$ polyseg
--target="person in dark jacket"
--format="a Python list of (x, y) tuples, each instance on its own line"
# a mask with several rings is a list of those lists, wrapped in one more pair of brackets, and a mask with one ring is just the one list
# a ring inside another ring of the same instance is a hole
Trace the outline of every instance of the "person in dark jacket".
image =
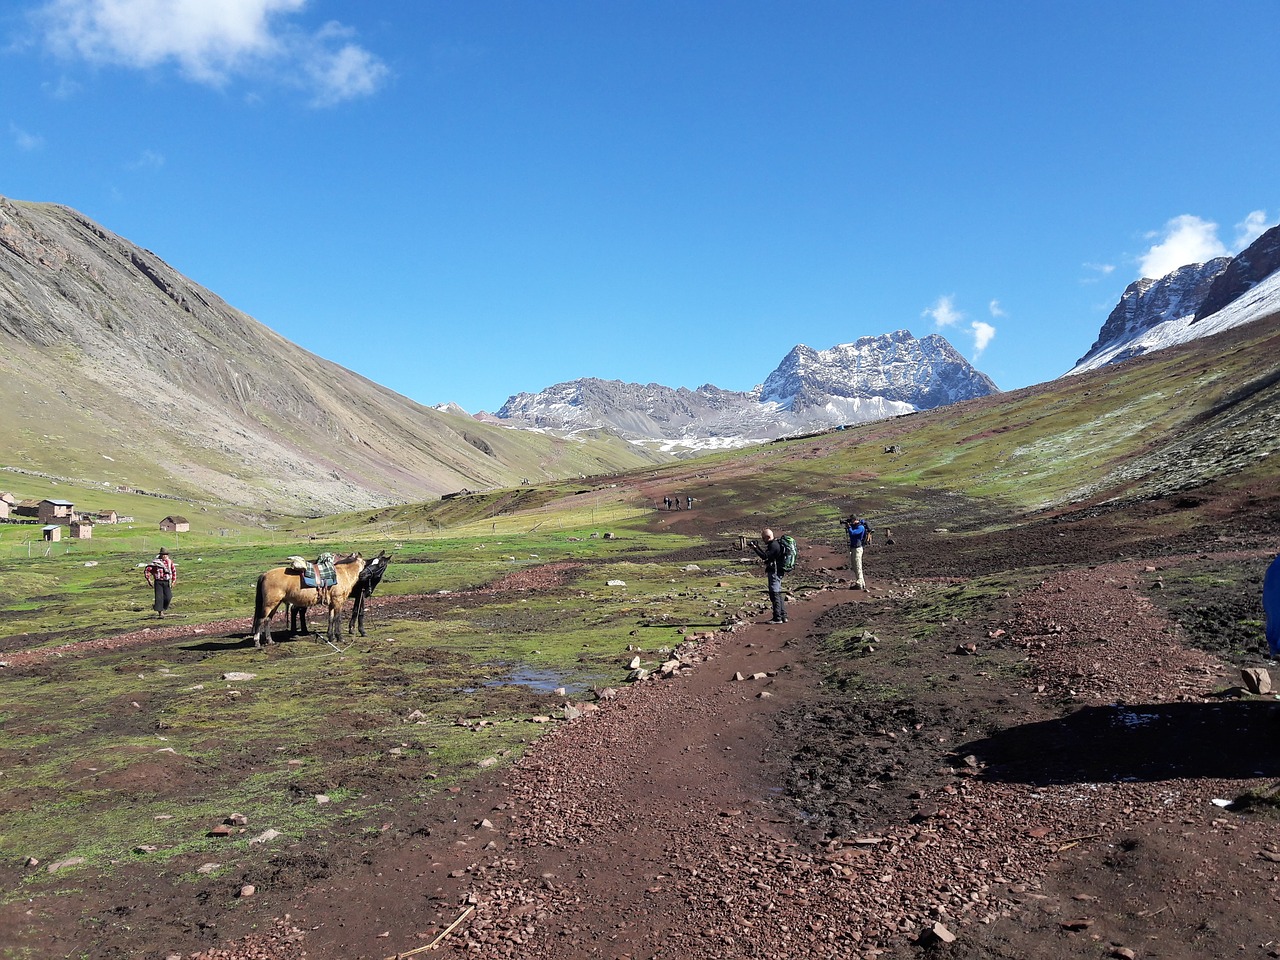
[(782, 542), (775, 538), (773, 530), (765, 528), (762, 532), (762, 538), (765, 542), (763, 548), (755, 539), (749, 542), (750, 547), (764, 561), (769, 595), (774, 618), (769, 623), (780, 624), (788, 621), (782, 584), (783, 574), (784, 548)]
[(144, 568), (144, 577), (154, 590), (154, 608), (158, 617), (164, 617), (172, 601), (172, 588), (177, 579), (177, 568), (166, 547), (161, 547), (155, 559)]

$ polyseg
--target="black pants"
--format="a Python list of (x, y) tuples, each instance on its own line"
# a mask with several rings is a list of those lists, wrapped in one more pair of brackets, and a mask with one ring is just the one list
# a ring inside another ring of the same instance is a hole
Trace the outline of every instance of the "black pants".
[(157, 613), (163, 613), (169, 608), (172, 598), (172, 586), (170, 581), (157, 579), (154, 583), (154, 591), (155, 597), (154, 608)]

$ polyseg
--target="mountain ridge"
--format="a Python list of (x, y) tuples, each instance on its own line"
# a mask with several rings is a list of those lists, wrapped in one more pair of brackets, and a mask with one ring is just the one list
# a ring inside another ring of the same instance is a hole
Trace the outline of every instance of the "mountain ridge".
[(603, 472), (655, 461), (655, 454), (606, 439), (592, 451), (563, 438), (534, 436), (434, 411), (333, 362), (311, 354), (178, 273), (155, 254), (129, 242), (68, 207), (0, 198), (0, 345), (0, 399), (12, 413), (3, 424), (5, 448), (16, 462), (57, 473), (70, 469), (107, 486), (144, 487), (195, 497), (207, 494), (233, 503), (306, 512), (335, 510), (423, 499), (456, 489), (512, 485), (527, 477), (551, 477)]
[(811, 430), (875, 420), (999, 392), (990, 378), (976, 370), (938, 333), (917, 339), (904, 329), (819, 350), (800, 344), (793, 348), (760, 385), (750, 391), (729, 391), (707, 384), (694, 390), (585, 378), (556, 384), (537, 392), (512, 395), (496, 414), (500, 422), (517, 422), (533, 428), (573, 429), (587, 425), (607, 428), (636, 443), (670, 451), (681, 449), (693, 452), (748, 445)]
[(1273, 281), (1280, 270), (1280, 226), (1269, 228), (1236, 257), (1216, 258), (1205, 263), (1185, 265), (1158, 279), (1142, 278), (1130, 284), (1102, 326), (1097, 340), (1065, 375), (1072, 375), (1186, 342), (1268, 315), (1280, 308), (1280, 290)]

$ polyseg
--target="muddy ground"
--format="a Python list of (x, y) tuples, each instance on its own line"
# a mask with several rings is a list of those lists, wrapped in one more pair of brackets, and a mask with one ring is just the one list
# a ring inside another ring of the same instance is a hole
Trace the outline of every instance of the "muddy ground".
[[(419, 955), (536, 958), (888, 957), (1035, 958), (1280, 956), (1280, 829), (1268, 792), (1280, 778), (1280, 702), (1240, 691), (1240, 665), (1262, 665), (1258, 584), (1277, 542), (1273, 521), (1217, 526), (1214, 541), (1192, 544), (1153, 536), (1136, 515), (1057, 518), (955, 544), (934, 527), (946, 504), (866, 553), (869, 591), (851, 590), (835, 538), (809, 537), (792, 588), (791, 622), (776, 627), (757, 614), (689, 643), (674, 676), (631, 685), (538, 741), (519, 761), (411, 809), (376, 833), (284, 849), (250, 899), (229, 905), (193, 900), (190, 890), (126, 872), (29, 913), (8, 909), (0, 922), (9, 957), (176, 957), (341, 960)], [(710, 531), (729, 518), (695, 509), (667, 522)], [(93, 952), (72, 953), (88, 923), (98, 930)], [(409, 781), (379, 784), (387, 797), (416, 792)]]

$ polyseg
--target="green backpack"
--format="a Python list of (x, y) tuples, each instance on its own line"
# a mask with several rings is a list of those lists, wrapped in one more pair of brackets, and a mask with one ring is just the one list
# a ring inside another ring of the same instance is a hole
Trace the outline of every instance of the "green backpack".
[(785, 535), (780, 538), (783, 548), (783, 555), (781, 567), (781, 572), (788, 573), (794, 569), (798, 558), (798, 550), (796, 540), (790, 535)]

